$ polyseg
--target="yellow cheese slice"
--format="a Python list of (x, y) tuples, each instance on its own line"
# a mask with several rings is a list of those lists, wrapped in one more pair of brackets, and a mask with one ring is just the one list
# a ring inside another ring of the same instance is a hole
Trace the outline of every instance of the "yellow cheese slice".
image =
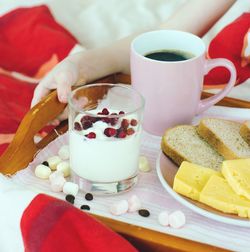
[(236, 194), (229, 185), (225, 179), (216, 175), (212, 175), (204, 187), (200, 194), (200, 199), (199, 201), (212, 207), (226, 213), (230, 213), (237, 214), (242, 217), (246, 217), (250, 218), (250, 201), (244, 197)]
[(250, 200), (250, 159), (239, 159), (237, 160), (228, 160), (223, 162), (222, 167), (222, 173), (229, 184), (235, 192), (236, 194), (244, 196)]
[(201, 191), (207, 182), (210, 177), (215, 174), (220, 174), (220, 173), (212, 169), (207, 168), (185, 161), (184, 161), (179, 168), (175, 176), (174, 180), (173, 189), (178, 193), (195, 200), (199, 200), (199, 196)]

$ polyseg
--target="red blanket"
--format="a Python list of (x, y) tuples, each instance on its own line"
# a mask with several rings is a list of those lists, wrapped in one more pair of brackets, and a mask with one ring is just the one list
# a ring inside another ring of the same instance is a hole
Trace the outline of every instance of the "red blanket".
[(136, 252), (137, 250), (121, 237), (97, 221), (87, 214), (65, 202), (45, 195), (39, 194), (33, 200), (24, 212), (21, 221), (21, 229), (24, 242), (25, 252), (51, 252), (55, 251), (70, 252)]
[[(76, 44), (77, 40), (65, 29), (61, 25), (56, 22), (47, 6), (39, 6), (31, 8), (21, 8), (13, 11), (5, 15), (0, 18), (0, 109), (0, 155), (7, 146), (7, 143), (11, 141), (12, 137), (23, 117), (30, 107), (30, 104), (36, 84), (29, 81), (28, 77), (39, 79), (43, 77), (50, 69), (60, 61), (65, 58)], [(24, 80), (28, 78), (28, 82), (20, 80), (20, 75)]]

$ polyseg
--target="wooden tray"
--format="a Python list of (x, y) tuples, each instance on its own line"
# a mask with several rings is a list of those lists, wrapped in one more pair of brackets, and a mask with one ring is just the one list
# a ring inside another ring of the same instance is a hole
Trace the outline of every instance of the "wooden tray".
[[(53, 92), (49, 95), (27, 113), (20, 125), (13, 140), (5, 152), (0, 158), (0, 171), (4, 174), (13, 174), (18, 171), (25, 168), (33, 159), (36, 153), (57, 137), (57, 134), (61, 134), (67, 131), (67, 121), (62, 122), (56, 129), (37, 144), (34, 143), (34, 135), (49, 122), (57, 117), (64, 109), (67, 106), (58, 102), (56, 92)], [(156, 252), (161, 251), (193, 251), (191, 252), (200, 251), (227, 251), (215, 247), (165, 234), (128, 224), (95, 215), (95, 217), (123, 236), (133, 244), (140, 251), (152, 251)], [(95, 82), (118, 83), (130, 83), (130, 76), (120, 74), (116, 74), (97, 81)], [(225, 98), (218, 104), (225, 106), (248, 108), (250, 108), (250, 103), (235, 99), (229, 98)], [(203, 93), (203, 98), (210, 96), (211, 94)]]

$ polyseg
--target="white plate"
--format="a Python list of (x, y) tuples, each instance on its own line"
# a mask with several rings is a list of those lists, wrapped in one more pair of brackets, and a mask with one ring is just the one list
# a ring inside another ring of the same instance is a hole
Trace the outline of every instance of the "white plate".
[(160, 152), (157, 159), (156, 166), (157, 174), (162, 185), (166, 190), (169, 194), (182, 204), (195, 212), (204, 216), (205, 217), (221, 222), (234, 225), (245, 227), (250, 227), (250, 219), (244, 218), (231, 214), (226, 214), (210, 207), (206, 205), (190, 199), (177, 193), (172, 189), (174, 177), (178, 169), (178, 167), (167, 157), (161, 152)]

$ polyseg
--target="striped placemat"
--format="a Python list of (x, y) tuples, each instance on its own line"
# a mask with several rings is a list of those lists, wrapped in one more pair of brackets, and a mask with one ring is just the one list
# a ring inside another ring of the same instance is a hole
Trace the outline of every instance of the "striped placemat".
[[(141, 148), (141, 154), (147, 156), (152, 167), (152, 171), (148, 173), (140, 173), (138, 184), (130, 191), (120, 195), (104, 197), (100, 196), (95, 196), (94, 200), (90, 202), (86, 202), (83, 192), (78, 193), (75, 202), (75, 206), (79, 207), (83, 204), (88, 204), (91, 208), (91, 212), (95, 214), (115, 219), (124, 222), (136, 225), (172, 235), (205, 243), (219, 247), (229, 249), (235, 251), (250, 251), (250, 243), (249, 228), (234, 226), (222, 223), (209, 219), (198, 214), (183, 206), (169, 195), (161, 185), (156, 173), (155, 167), (157, 157), (160, 151), (160, 138), (148, 134), (143, 132)], [(58, 138), (37, 154), (35, 159), (26, 169), (19, 172), (12, 178), (17, 183), (33, 189), (35, 189), (62, 199), (66, 196), (62, 193), (54, 193), (50, 191), (49, 182), (39, 179), (34, 176), (34, 169), (37, 164), (45, 160), (50, 156), (55, 155), (59, 149), (64, 144), (68, 144), (68, 134), (64, 134)], [(148, 218), (141, 217), (136, 213), (128, 213), (121, 216), (114, 216), (109, 213), (109, 206), (114, 202), (123, 199), (127, 199), (135, 193), (142, 201), (143, 207), (149, 210), (151, 214)], [(177, 210), (181, 210), (185, 213), (187, 222), (185, 226), (179, 229), (175, 229), (170, 227), (163, 227), (158, 224), (157, 219), (158, 214), (164, 210), (171, 212)], [(240, 112), (234, 110), (238, 116)], [(211, 116), (207, 112), (204, 116)], [(240, 110), (242, 112), (246, 110)]]

